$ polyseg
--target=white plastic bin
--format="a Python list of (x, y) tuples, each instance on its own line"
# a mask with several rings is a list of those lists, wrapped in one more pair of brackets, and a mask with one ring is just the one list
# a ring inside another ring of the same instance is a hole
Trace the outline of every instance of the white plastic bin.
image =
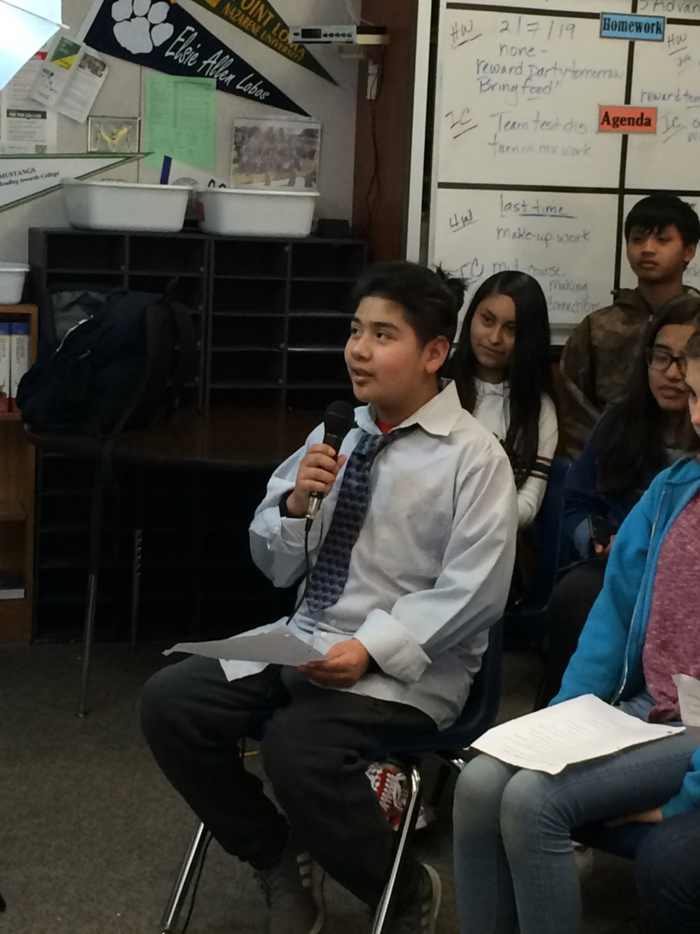
[(30, 267), (28, 265), (8, 262), (0, 262), (0, 304), (5, 305), (11, 305), (20, 303), (22, 295), (25, 279)]
[(176, 186), (130, 183), (111, 181), (83, 181), (64, 178), (62, 182), (69, 223), (75, 227), (100, 230), (179, 232), (183, 226), (190, 188), (186, 186)]
[(202, 230), (208, 233), (224, 235), (255, 236), (305, 237), (310, 234), (313, 220), (315, 202), (319, 192), (313, 191), (247, 188), (227, 189), (201, 188), (197, 189), (200, 204), (200, 225)]

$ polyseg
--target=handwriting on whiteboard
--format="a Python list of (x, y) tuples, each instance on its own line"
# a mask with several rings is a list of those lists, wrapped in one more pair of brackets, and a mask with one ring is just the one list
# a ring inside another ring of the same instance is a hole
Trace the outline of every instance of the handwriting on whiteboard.
[(545, 292), (552, 322), (574, 322), (591, 311), (608, 303), (613, 283), (614, 250), (614, 232), (616, 228), (617, 198), (613, 195), (439, 189), (436, 203), (434, 261), (467, 281), (472, 289), (489, 276), (508, 270), (523, 271), (537, 278)]
[(515, 184), (570, 184), (570, 162), (586, 163), (585, 171), (601, 175), (591, 183), (606, 187), (616, 184), (619, 173), (611, 168), (619, 156), (619, 140), (597, 134), (598, 104), (624, 100), (628, 53), (623, 43), (602, 43), (597, 34), (599, 22), (563, 16), (511, 14), (481, 10), (452, 10), (441, 37), (443, 53), (443, 90), (439, 132), (438, 175), (444, 181), (497, 183), (505, 177)]

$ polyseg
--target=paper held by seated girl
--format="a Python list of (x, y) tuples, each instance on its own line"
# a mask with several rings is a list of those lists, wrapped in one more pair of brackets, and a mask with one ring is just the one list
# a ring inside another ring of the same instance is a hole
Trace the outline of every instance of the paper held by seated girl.
[(473, 743), (473, 747), (511, 765), (554, 775), (559, 773), (569, 765), (613, 754), (627, 748), (682, 732), (686, 728), (647, 723), (612, 706), (590, 693), (494, 727)]
[(678, 692), (681, 716), (684, 725), (700, 742), (700, 681), (686, 674), (678, 674), (673, 676)]

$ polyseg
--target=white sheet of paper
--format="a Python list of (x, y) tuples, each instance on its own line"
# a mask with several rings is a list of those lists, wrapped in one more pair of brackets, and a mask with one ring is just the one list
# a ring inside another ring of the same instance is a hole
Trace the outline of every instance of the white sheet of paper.
[(700, 742), (700, 681), (688, 675), (682, 674), (675, 674), (673, 679), (678, 689), (681, 717), (684, 725)]
[(162, 653), (168, 655), (174, 652), (182, 652), (222, 660), (250, 661), (295, 666), (304, 664), (313, 660), (321, 660), (326, 657), (319, 651), (299, 638), (285, 626), (262, 633), (251, 635), (242, 635), (223, 640), (187, 643), (179, 643)]
[(55, 152), (57, 144), (57, 114), (29, 98), (29, 93), (39, 71), (47, 56), (47, 52), (43, 50), (38, 52), (17, 73), (0, 94), (1, 109), (0, 120), (0, 154), (21, 154)]
[(57, 111), (62, 114), (79, 123), (85, 123), (99, 92), (104, 84), (109, 70), (105, 59), (92, 49), (84, 48), (78, 58), (78, 65), (70, 72), (70, 76), (56, 104)]
[(683, 731), (684, 727), (671, 727), (661, 724), (649, 724), (616, 708), (589, 694), (556, 705), (494, 727), (472, 744), (475, 748), (511, 765), (558, 775), (567, 765), (609, 755), (632, 746), (666, 737)]

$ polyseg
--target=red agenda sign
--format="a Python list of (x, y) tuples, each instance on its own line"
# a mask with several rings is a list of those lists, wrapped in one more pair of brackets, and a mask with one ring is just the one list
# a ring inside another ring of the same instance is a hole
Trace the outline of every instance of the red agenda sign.
[(599, 105), (598, 132), (645, 133), (655, 134), (657, 130), (657, 107), (640, 107), (624, 105)]

